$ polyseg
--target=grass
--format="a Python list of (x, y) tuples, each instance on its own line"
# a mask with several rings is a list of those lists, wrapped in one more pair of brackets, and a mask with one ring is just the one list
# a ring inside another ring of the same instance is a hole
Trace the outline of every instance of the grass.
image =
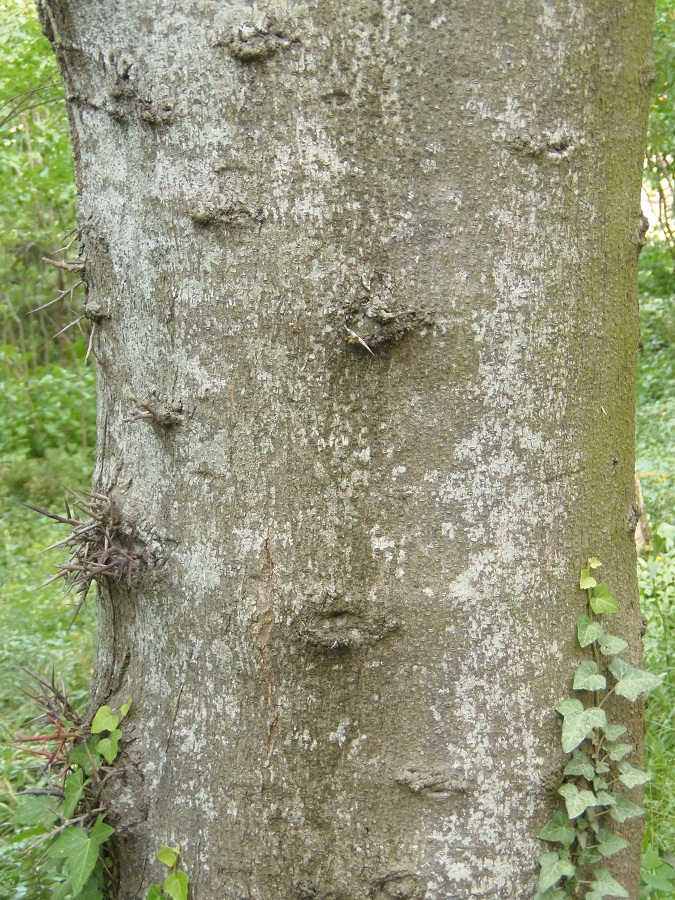
[(675, 872), (669, 863), (675, 863), (675, 476), (675, 267), (667, 247), (657, 241), (650, 241), (643, 252), (640, 268), (642, 349), (640, 353), (638, 375), (636, 432), (637, 466), (654, 535), (653, 544), (642, 553), (638, 563), (640, 593), (646, 625), (644, 664), (653, 672), (664, 676), (663, 685), (649, 696), (646, 711), (646, 761), (653, 778), (645, 787), (645, 833), (641, 900), (675, 897)]
[[(26, 852), (26, 844), (9, 820), (17, 805), (16, 795), (34, 782), (36, 773), (11, 743), (18, 729), (35, 716), (35, 709), (20, 690), (29, 681), (20, 665), (49, 678), (54, 670), (64, 679), (75, 705), (84, 708), (93, 664), (95, 637), (95, 609), (91, 602), (70, 629), (73, 598), (64, 598), (60, 583), (39, 589), (53, 574), (58, 551), (43, 553), (44, 548), (63, 536), (49, 521), (20, 505), (22, 500), (62, 508), (63, 484), (87, 486), (91, 478), (94, 416), (93, 375), (88, 372), (79, 374), (54, 366), (28, 377), (24, 371), (0, 382), (0, 635), (0, 764), (2, 768), (0, 796), (0, 898), (41, 900), (52, 895), (51, 887), (35, 864), (36, 854)], [(30, 398), (36, 417), (47, 417), (36, 429), (31, 427), (32, 417), (25, 416), (26, 398)]]

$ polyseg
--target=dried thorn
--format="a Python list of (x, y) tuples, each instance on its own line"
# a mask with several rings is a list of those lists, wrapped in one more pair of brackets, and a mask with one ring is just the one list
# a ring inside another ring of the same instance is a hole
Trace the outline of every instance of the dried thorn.
[(352, 337), (362, 345), (371, 355), (375, 356), (373, 351), (366, 342), (363, 338), (350, 328), (347, 326), (345, 326), (346, 329)]
[(94, 336), (96, 328), (96, 322), (93, 322), (91, 328), (88, 345), (84, 361), (85, 366), (88, 361), (90, 355), (93, 351), (93, 344)]
[(44, 509), (20, 501), (23, 506), (39, 513), (60, 523), (74, 525), (80, 524), (80, 522), (76, 520), (67, 519), (57, 514), (51, 513)]
[(72, 229), (67, 236), (74, 233), (74, 236), (70, 242), (64, 247), (53, 252), (57, 253), (66, 252), (79, 237), (79, 233), (78, 229)]
[(42, 310), (47, 308), (63, 299), (70, 292), (70, 288), (65, 290), (60, 292), (58, 296), (50, 301), (44, 304), (39, 307), (29, 311), (29, 313), (35, 313)]
[(74, 325), (78, 325), (83, 317), (81, 316), (75, 320), (71, 322), (65, 326), (58, 332), (52, 337), (55, 338), (62, 334)]
[(57, 268), (59, 268), (68, 271), (84, 271), (85, 267), (85, 263), (81, 261), (55, 260), (48, 257), (42, 257), (42, 261)]

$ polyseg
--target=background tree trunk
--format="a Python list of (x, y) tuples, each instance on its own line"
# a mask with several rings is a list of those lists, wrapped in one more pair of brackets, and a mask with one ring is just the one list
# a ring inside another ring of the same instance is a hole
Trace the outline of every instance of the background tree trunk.
[[(575, 664), (575, 620), (586, 609), (577, 574), (590, 553), (598, 555), (624, 609), (619, 628), (639, 652), (634, 547), (633, 381), (637, 342), (636, 264), (640, 237), (639, 189), (650, 70), (650, 4), (645, 0), (507, 0), (502, 4), (441, 0), (273, 0), (265, 6), (210, 0), (43, 0), (40, 13), (66, 82), (79, 191), (79, 218), (99, 374), (99, 438), (96, 489), (109, 494), (122, 533), (135, 532), (146, 557), (130, 589), (116, 584), (100, 591), (100, 647), (93, 702), (116, 704), (133, 695), (123, 777), (115, 781), (111, 822), (118, 828), (121, 898), (139, 897), (162, 874), (154, 855), (162, 843), (179, 842), (194, 899), (528, 897), (534, 891), (538, 831), (551, 810), (547, 777), (562, 761), (555, 703), (568, 693)], [(635, 897), (638, 839), (617, 870)]]

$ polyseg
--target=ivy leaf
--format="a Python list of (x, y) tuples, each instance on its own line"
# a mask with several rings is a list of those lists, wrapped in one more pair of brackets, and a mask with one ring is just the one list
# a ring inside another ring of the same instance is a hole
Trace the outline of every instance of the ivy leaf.
[(620, 824), (629, 819), (640, 816), (644, 814), (644, 810), (640, 807), (618, 793), (614, 794), (616, 802), (614, 806), (609, 809), (609, 816)]
[(588, 590), (596, 587), (597, 581), (590, 575), (590, 571), (587, 569), (581, 570), (580, 583), (580, 588), (583, 590)]
[(49, 900), (69, 900), (72, 896), (72, 886), (70, 881), (68, 879), (56, 887)]
[(663, 676), (657, 676), (647, 671), (630, 666), (622, 659), (616, 658), (609, 664), (608, 668), (618, 681), (615, 687), (616, 694), (623, 696), (633, 702), (643, 693), (648, 692), (662, 683)]
[(550, 820), (537, 835), (538, 838), (546, 841), (559, 843), (565, 846), (569, 846), (574, 842), (576, 834), (575, 829), (571, 827), (569, 818), (561, 811), (557, 811)]
[(622, 652), (628, 645), (626, 641), (618, 637), (605, 633), (604, 637), (599, 642), (599, 649), (605, 656), (616, 655)]
[(602, 565), (601, 561), (595, 557), (591, 557), (588, 561), (588, 569), (595, 569), (601, 567)]
[(117, 727), (119, 723), (119, 717), (115, 715), (109, 706), (101, 706), (95, 715), (90, 728), (92, 734), (98, 734), (104, 731), (114, 731)]
[(586, 811), (586, 809), (600, 805), (594, 793), (588, 790), (579, 790), (575, 784), (564, 784), (557, 792), (564, 798), (568, 814), (570, 819), (575, 819)]
[(581, 750), (574, 750), (572, 758), (565, 767), (563, 774), (573, 776), (582, 776), (589, 782), (593, 780), (595, 775), (595, 769), (587, 756)]
[(101, 758), (96, 750), (96, 746), (99, 741), (98, 737), (94, 737), (85, 742), (81, 742), (75, 745), (69, 752), (69, 761), (81, 767), (87, 775), (92, 775), (92, 763), (94, 768), (98, 768), (101, 763)]
[(97, 865), (94, 871), (85, 884), (82, 890), (77, 896), (77, 900), (102, 900), (103, 896), (103, 879), (99, 860)]
[(628, 898), (629, 894), (610, 874), (606, 869), (598, 869), (595, 873), (594, 881), (591, 883), (592, 891), (599, 897), (611, 897)]
[(613, 761), (618, 761), (634, 750), (633, 745), (625, 743), (620, 743), (608, 742), (605, 748), (609, 754), (609, 758)]
[(587, 616), (578, 617), (577, 624), (577, 632), (579, 645), (583, 648), (593, 643), (594, 641), (602, 639), (604, 635), (604, 630), (601, 624), (592, 620)]
[(163, 889), (165, 893), (174, 900), (187, 900), (188, 896), (188, 889), (189, 879), (186, 873), (179, 871), (170, 875), (163, 881)]
[(602, 675), (598, 673), (598, 667), (596, 662), (588, 660), (584, 660), (579, 665), (575, 674), (573, 684), (573, 689), (577, 690), (598, 691), (606, 688), (606, 678)]
[(148, 891), (146, 895), (146, 900), (163, 900), (163, 895), (162, 891), (161, 886), (154, 884), (149, 886)]
[(119, 729), (114, 729), (108, 737), (100, 739), (96, 746), (97, 752), (102, 755), (109, 764), (112, 764), (118, 754), (118, 744), (123, 732)]
[(596, 794), (599, 804), (603, 806), (612, 807), (616, 805), (616, 794), (607, 792), (606, 790), (601, 790)]
[(80, 893), (92, 872), (98, 860), (100, 846), (114, 833), (114, 829), (103, 822), (104, 816), (100, 814), (89, 835), (83, 828), (75, 826), (68, 826), (58, 837), (49, 851), (48, 856), (53, 859), (66, 859), (68, 863), (68, 872), (72, 886), (72, 891), (74, 898)]
[(606, 723), (606, 715), (604, 710), (594, 707), (585, 709), (580, 701), (576, 699), (567, 699), (556, 705), (556, 710), (563, 716), (562, 739), (562, 747), (565, 753), (569, 753), (581, 744), (589, 732), (596, 727), (603, 727)]
[(550, 852), (539, 855), (538, 860), (541, 870), (539, 875), (538, 888), (541, 893), (545, 893), (549, 887), (554, 886), (562, 877), (572, 878), (577, 870), (574, 865), (568, 860), (562, 860), (557, 852)]
[(598, 844), (596, 849), (605, 857), (609, 857), (624, 849), (629, 846), (629, 842), (623, 838), (605, 829), (601, 828), (598, 832), (597, 837)]
[(120, 720), (126, 717), (132, 705), (132, 698), (129, 696), (124, 704), (120, 707)]
[(598, 763), (596, 766), (596, 772), (599, 774), (605, 774), (611, 771), (610, 767), (604, 763)]
[(581, 851), (579, 854), (576, 861), (578, 866), (583, 866), (590, 865), (602, 859), (602, 855), (594, 848), (589, 848)]
[(594, 588), (590, 601), (591, 609), (597, 614), (602, 614), (615, 613), (619, 612), (619, 606), (616, 600), (610, 592), (608, 585), (603, 583)]
[(172, 868), (176, 864), (179, 857), (179, 847), (171, 848), (165, 845), (163, 845), (157, 855), (158, 860), (169, 868)]
[(79, 802), (84, 794), (84, 773), (82, 769), (78, 768), (67, 776), (64, 787), (64, 793), (65, 797), (62, 809), (63, 816), (67, 819), (71, 818)]
[(627, 730), (626, 726), (615, 724), (608, 724), (603, 729), (604, 733), (609, 741), (615, 741), (624, 734)]
[(59, 802), (59, 797), (43, 796), (29, 796), (22, 800), (21, 804), (12, 815), (9, 820), (12, 824), (32, 826), (37, 825), (50, 826), (56, 821), (57, 816), (53, 810), (58, 808)]
[(624, 785), (630, 789), (648, 782), (653, 777), (651, 773), (635, 768), (628, 761), (623, 761), (618, 763), (618, 769), (620, 772), (619, 779)]

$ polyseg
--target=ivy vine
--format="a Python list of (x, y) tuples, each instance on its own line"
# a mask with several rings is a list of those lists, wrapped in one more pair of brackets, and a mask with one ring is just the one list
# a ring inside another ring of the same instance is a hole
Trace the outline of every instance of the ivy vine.
[(584, 900), (601, 900), (606, 897), (629, 898), (628, 892), (605, 868), (604, 862), (627, 847), (629, 842), (611, 830), (611, 822), (621, 823), (643, 814), (644, 810), (623, 793), (643, 785), (652, 776), (631, 764), (627, 759), (634, 750), (625, 726), (609, 722), (605, 708), (610, 696), (621, 696), (631, 703), (661, 683), (662, 678), (628, 664), (619, 656), (628, 646), (624, 640), (607, 632), (599, 617), (619, 613), (619, 605), (606, 583), (598, 583), (593, 573), (603, 564), (592, 556), (580, 574), (580, 589), (587, 593), (588, 611), (577, 620), (578, 645), (590, 656), (580, 662), (574, 675), (573, 688), (576, 695), (559, 702), (555, 708), (562, 717), (562, 750), (571, 756), (563, 771), (563, 782), (557, 792), (565, 801), (565, 810), (557, 811), (536, 837), (554, 846), (539, 856), (538, 890), (533, 900), (563, 900), (583, 891)]

